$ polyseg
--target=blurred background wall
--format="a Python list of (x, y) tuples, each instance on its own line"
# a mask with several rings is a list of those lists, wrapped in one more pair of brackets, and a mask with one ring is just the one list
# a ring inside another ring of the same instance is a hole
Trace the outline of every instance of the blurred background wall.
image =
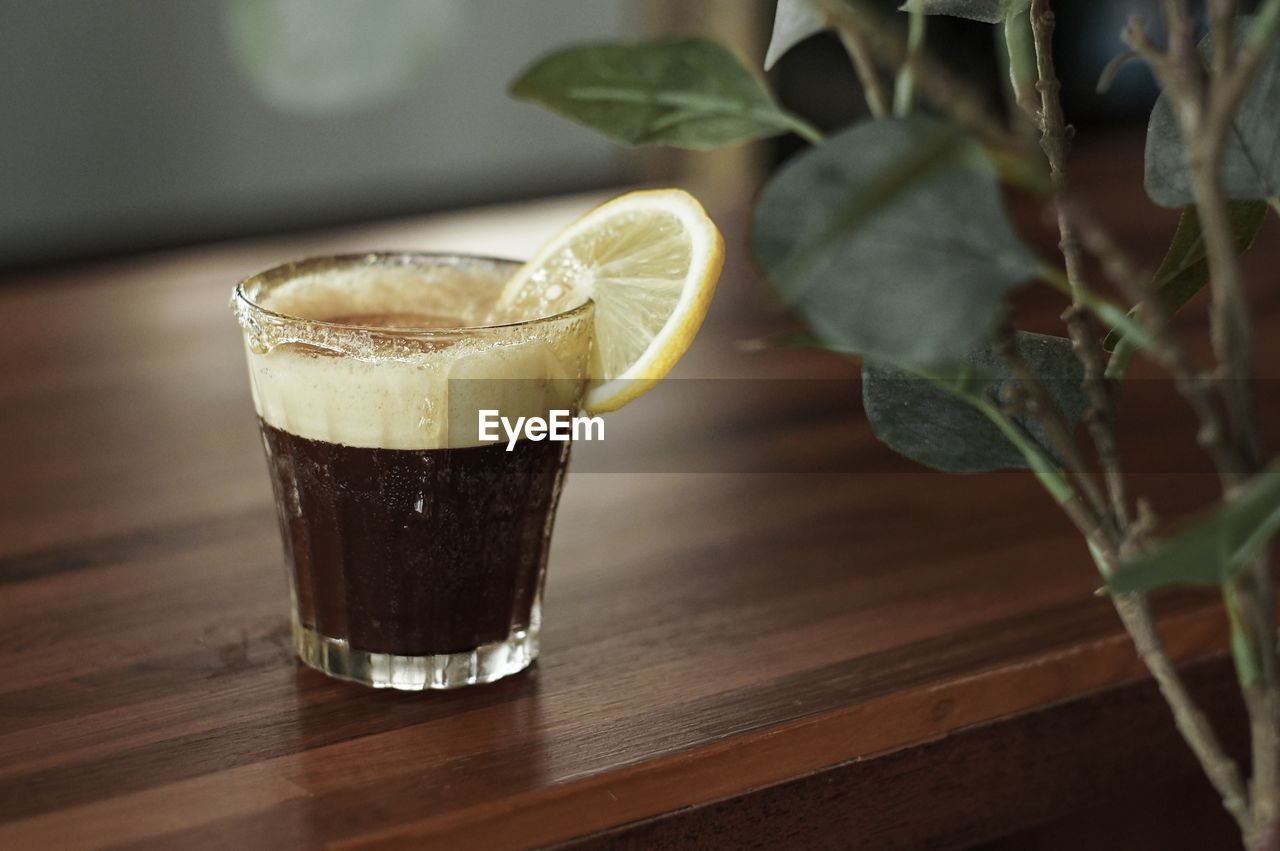
[[(510, 79), (540, 55), (572, 42), (696, 32), (732, 42), (747, 62), (759, 67), (772, 19), (775, 0), (0, 0), (0, 268), (37, 265), (166, 246), (381, 218), (658, 179), (704, 186), (711, 182), (749, 193), (764, 171), (803, 146), (795, 137), (708, 155), (648, 149), (631, 153), (537, 107), (512, 101), (505, 92)], [(1103, 65), (1121, 50), (1118, 32), (1131, 13), (1158, 19), (1158, 0), (1057, 0), (1059, 53), (1070, 120), (1094, 129), (1137, 130), (1156, 92), (1146, 69), (1126, 69), (1106, 96), (1092, 90)], [(769, 75), (782, 101), (829, 132), (866, 113), (862, 97), (838, 39), (822, 34), (796, 47)], [(931, 18), (928, 43), (959, 73), (1000, 98), (993, 27), (952, 18)], [(868, 0), (904, 26), (897, 0)]]
[(154, 0), (0, 0), (0, 266), (22, 265), (199, 240), (400, 214), (624, 182), (631, 162), (617, 147), (536, 108), (514, 102), (505, 95), (508, 82), (539, 54), (568, 40), (617, 37), (645, 26), (643, 4), (630, 0)]

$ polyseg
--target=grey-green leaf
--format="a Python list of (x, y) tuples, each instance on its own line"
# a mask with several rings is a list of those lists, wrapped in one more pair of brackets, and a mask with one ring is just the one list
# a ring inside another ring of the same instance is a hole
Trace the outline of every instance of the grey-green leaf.
[[(1207, 257), (1196, 209), (1193, 204), (1184, 209), (1171, 243), (1152, 283), (1158, 298), (1171, 313), (1180, 309), (1206, 285), (1209, 277)], [(1228, 214), (1236, 252), (1240, 255), (1251, 246), (1267, 215), (1268, 203), (1264, 201), (1236, 201), (1228, 203)], [(1105, 342), (1106, 348), (1111, 351), (1120, 343), (1121, 333), (1113, 328)], [(1139, 311), (1136, 307), (1129, 315), (1134, 315)]]
[[(1262, 200), (1280, 195), (1280, 101), (1280, 41), (1271, 48), (1239, 110), (1224, 151), (1222, 183), (1226, 196), (1233, 200)], [(1145, 163), (1145, 184), (1148, 195), (1158, 204), (1168, 207), (1177, 207), (1195, 203), (1180, 128), (1167, 96), (1162, 93), (1152, 110), (1146, 140)], [(1236, 31), (1243, 32), (1245, 23), (1237, 21)], [(1206, 38), (1205, 49), (1211, 48)]]
[[(927, 377), (873, 361), (863, 363), (863, 405), (876, 437), (895, 451), (925, 465), (947, 472), (971, 472), (1028, 468), (1027, 459), (970, 400), (985, 400), (997, 405), (1015, 381), (1005, 361), (989, 347), (983, 347), (946, 370), (937, 370)], [(1060, 410), (1073, 425), (1082, 415), (1088, 403), (1081, 389), (1082, 368), (1069, 339), (1017, 332), (1018, 349), (1051, 394)], [(1020, 415), (1014, 419), (1046, 456), (1054, 457), (1038, 424)]]
[(810, 0), (778, 0), (775, 13), (775, 18), (770, 41), (764, 62), (764, 69), (768, 70), (786, 53), (797, 44), (818, 33), (827, 27), (825, 17), (820, 10), (816, 8)]
[(1207, 515), (1144, 554), (1121, 565), (1112, 574), (1108, 586), (1113, 593), (1145, 592), (1169, 585), (1218, 586), (1245, 569), (1262, 555), (1268, 542), (1280, 529), (1280, 469), (1274, 464), (1265, 471), (1256, 475), (1233, 499), (1222, 503)]
[(959, 359), (990, 341), (999, 307), (1007, 293), (1039, 274), (1039, 260), (1011, 230), (990, 161), (982, 147), (950, 126), (931, 119), (916, 117), (860, 123), (794, 158), (767, 184), (753, 213), (752, 251), (761, 269), (826, 344), (900, 365), (932, 365)]
[(534, 64), (512, 84), (511, 93), (518, 98), (533, 101), (628, 145), (657, 144), (706, 151), (788, 131), (815, 133), (804, 122), (779, 108), (761, 80), (744, 66), (732, 52), (712, 40), (695, 38), (632, 44), (605, 43), (574, 47), (553, 53)]
[[(942, 15), (963, 18), (993, 24), (1003, 22), (1007, 16), (1030, 6), (1030, 0), (918, 0), (922, 12), (927, 15)], [(910, 11), (917, 0), (908, 0), (899, 7), (900, 11)]]

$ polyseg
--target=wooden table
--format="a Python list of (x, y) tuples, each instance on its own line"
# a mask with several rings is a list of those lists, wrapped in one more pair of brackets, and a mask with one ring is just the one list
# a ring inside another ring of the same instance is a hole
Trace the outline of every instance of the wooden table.
[[(853, 363), (799, 349), (744, 355), (738, 341), (785, 322), (768, 303), (741, 250), (743, 206), (721, 208), (732, 254), (709, 325), (673, 382), (609, 420), (609, 440), (579, 447), (555, 536), (541, 659), (530, 672), (490, 686), (427, 695), (378, 692), (331, 681), (294, 663), (280, 550), (237, 329), (225, 305), (234, 280), (286, 256), (388, 247), (443, 248), (520, 256), (595, 199), (572, 198), (338, 232), (208, 247), (21, 276), (0, 283), (0, 849), (95, 846), (261, 848), (313, 846), (496, 848), (567, 843), (585, 847), (969, 847), (1024, 832), (1064, 836), (1105, 806), (1180, 789), (1204, 813), (1216, 809), (1105, 601), (1081, 543), (1025, 474), (949, 477), (921, 470), (878, 445), (860, 415)], [(1223, 622), (1211, 596), (1169, 596), (1160, 607), (1171, 650), (1234, 741), (1239, 730), (1224, 653)], [(1135, 482), (1181, 512), (1206, 496), (1210, 478), (1190, 447), (1177, 402), (1158, 393), (1151, 405), (1132, 412), (1149, 464)], [(1157, 255), (1171, 217), (1110, 210), (1126, 235)], [(1118, 168), (1102, 157), (1093, 167), (1101, 192), (1134, 191), (1138, 178), (1102, 179)]]

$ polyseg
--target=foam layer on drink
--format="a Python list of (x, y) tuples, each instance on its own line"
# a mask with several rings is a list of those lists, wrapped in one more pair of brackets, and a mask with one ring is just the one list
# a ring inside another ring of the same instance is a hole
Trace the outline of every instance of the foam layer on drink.
[(374, 256), (329, 268), (249, 282), (234, 302), (244, 330), (256, 412), (267, 424), (297, 436), (355, 447), (402, 449), (456, 448), (490, 442), (479, 438), (477, 411), (491, 408), (506, 416), (545, 416), (550, 409), (576, 409), (589, 363), (591, 308), (523, 324), (482, 327), (514, 265), (488, 261), (447, 261)]

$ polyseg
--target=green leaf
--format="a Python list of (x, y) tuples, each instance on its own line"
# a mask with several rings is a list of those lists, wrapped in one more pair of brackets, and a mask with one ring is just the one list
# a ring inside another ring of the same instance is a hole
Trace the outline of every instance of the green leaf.
[[(1280, 195), (1280, 87), (1280, 44), (1273, 44), (1241, 106), (1224, 150), (1222, 182), (1225, 195), (1231, 200), (1261, 200)], [(1145, 184), (1147, 193), (1156, 204), (1168, 207), (1181, 207), (1195, 202), (1178, 120), (1166, 95), (1161, 94), (1152, 111), (1146, 139), (1145, 166)], [(1239, 19), (1235, 28), (1242, 33), (1247, 19)], [(1210, 46), (1208, 38), (1202, 43), (1207, 53)]]
[(1270, 538), (1280, 530), (1280, 469), (1274, 464), (1265, 471), (1258, 474), (1232, 498), (1220, 504), (1210, 513), (1144, 554), (1123, 564), (1113, 572), (1108, 588), (1114, 593), (1145, 592), (1169, 585), (1190, 585), (1213, 586), (1222, 585), (1261, 557)]
[(769, 70), (781, 57), (797, 44), (827, 28), (826, 16), (808, 0), (778, 0), (775, 13), (775, 18), (771, 38), (764, 63), (765, 70)]
[[(1030, 0), (919, 0), (921, 11), (927, 15), (941, 15), (957, 17), (993, 24), (1003, 22), (1008, 15), (1021, 11), (1030, 5)], [(899, 11), (910, 11), (915, 0), (908, 0), (899, 7)]]
[(1251, 18), (1252, 22), (1244, 38), (1248, 46), (1255, 47), (1263, 47), (1269, 44), (1275, 39), (1277, 31), (1280, 30), (1280, 3), (1273, 0), (1264, 0)]
[[(872, 429), (880, 440), (899, 453), (937, 470), (966, 473), (1005, 469), (1028, 469), (1028, 459), (973, 402), (977, 401), (998, 405), (1015, 381), (1005, 360), (989, 347), (976, 350), (949, 369), (924, 373), (902, 370), (873, 360), (863, 363), (863, 405)], [(1069, 339), (1017, 332), (1017, 348), (1043, 383), (1069, 422), (1076, 423), (1088, 405), (1081, 388), (1082, 368)], [(1038, 423), (1021, 415), (1012, 418), (1045, 456), (1055, 457)]]
[(628, 145), (659, 144), (697, 150), (708, 150), (787, 132), (797, 132), (813, 141), (821, 135), (806, 123), (778, 107), (760, 79), (740, 63), (732, 51), (713, 41), (695, 38), (632, 44), (605, 43), (568, 48), (545, 57), (526, 70), (511, 86), (512, 96), (537, 103)]
[(1004, 26), (998, 33), (1005, 49), (997, 52), (1004, 72), (1009, 79), (1012, 92), (1017, 102), (1033, 108), (1038, 101), (1036, 86), (1038, 74), (1034, 37), (1029, 15), (1019, 11), (1010, 11), (1003, 20)]
[(751, 248), (761, 269), (820, 337), (831, 346), (900, 365), (931, 365), (959, 359), (990, 341), (999, 306), (1010, 291), (1037, 276), (1041, 263), (1010, 228), (990, 160), (980, 146), (947, 124), (921, 117), (860, 123), (790, 160), (766, 186), (754, 211)]
[[(1193, 204), (1184, 209), (1169, 248), (1154, 278), (1152, 286), (1157, 296), (1170, 313), (1178, 311), (1207, 284), (1209, 274), (1207, 256), (1196, 210)], [(1237, 201), (1228, 203), (1228, 212), (1236, 253), (1241, 254), (1251, 246), (1267, 215), (1268, 205), (1266, 201)], [(1119, 345), (1123, 336), (1119, 329), (1113, 329), (1106, 339), (1105, 345), (1108, 350), (1113, 350)], [(1128, 315), (1135, 316), (1139, 311), (1135, 307)]]
[[(1168, 251), (1156, 273), (1153, 285), (1165, 305), (1172, 311), (1176, 311), (1188, 302), (1207, 282), (1209, 275), (1207, 255), (1196, 209), (1194, 205), (1185, 208)], [(1241, 254), (1251, 246), (1267, 215), (1268, 205), (1266, 201), (1237, 201), (1228, 203), (1229, 222), (1236, 253)]]

